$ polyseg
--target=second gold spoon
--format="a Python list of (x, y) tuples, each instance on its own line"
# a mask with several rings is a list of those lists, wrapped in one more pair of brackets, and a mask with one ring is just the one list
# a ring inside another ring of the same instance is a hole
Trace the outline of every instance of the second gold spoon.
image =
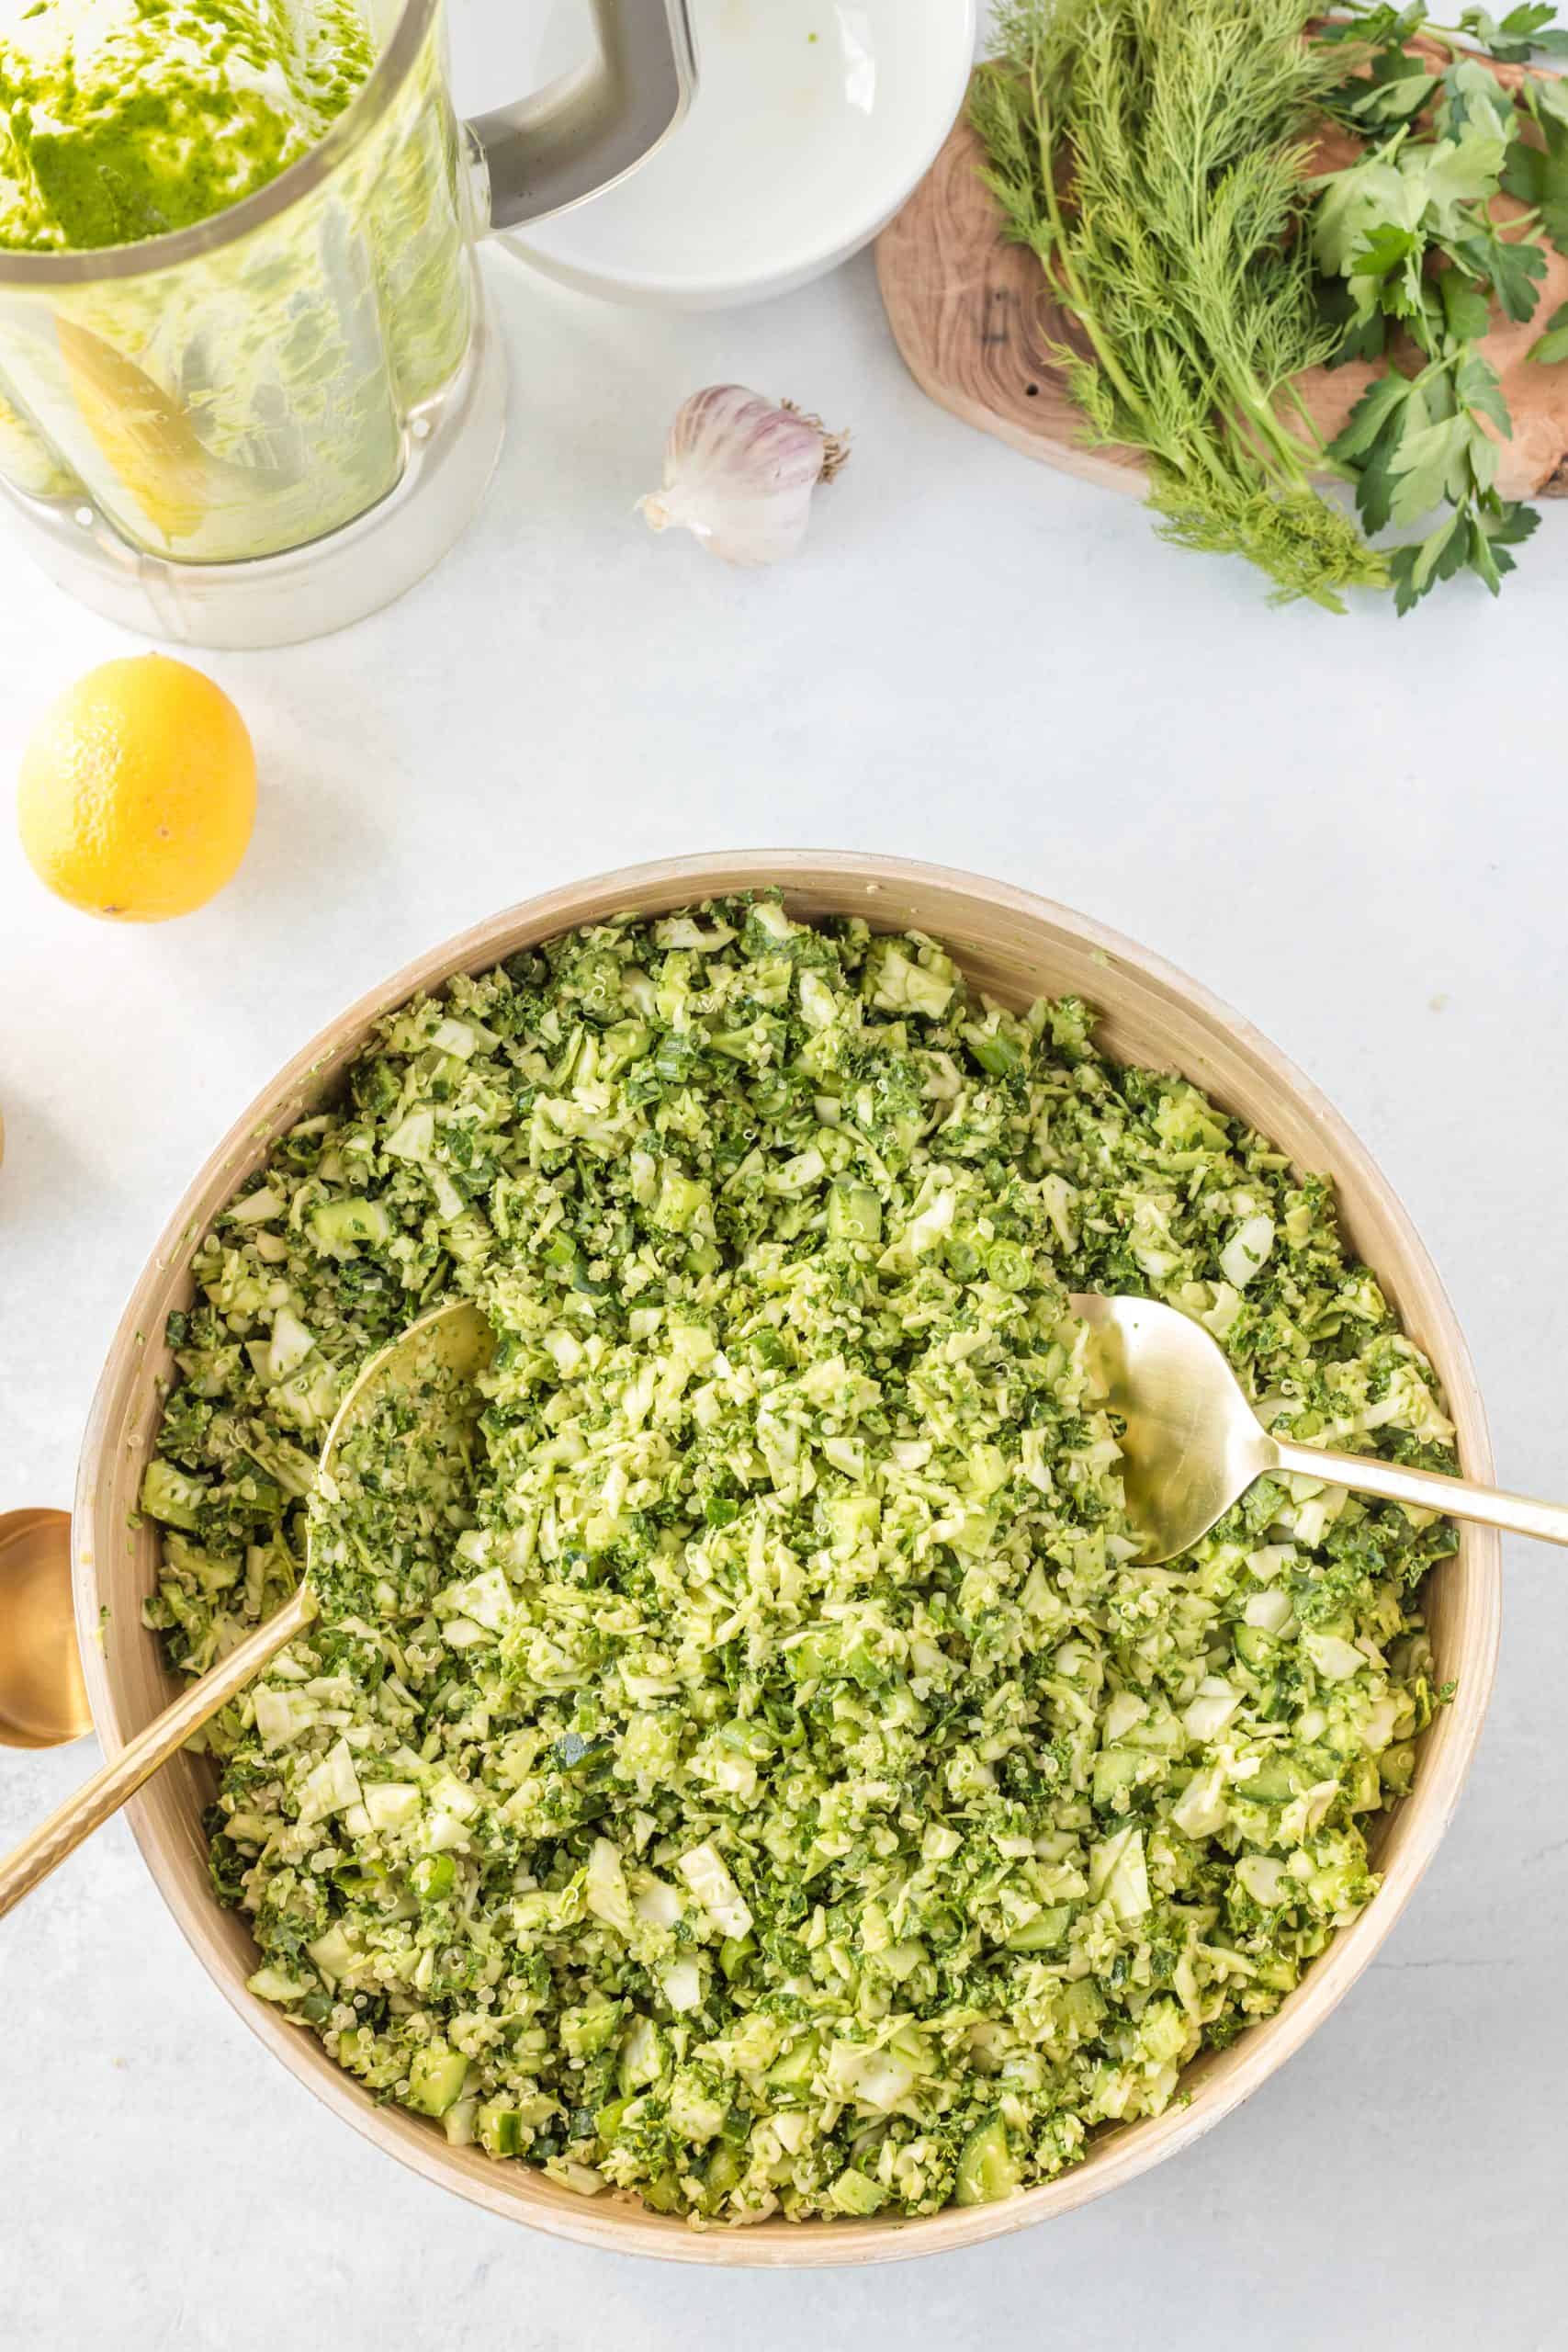
[(1121, 1473), (1130, 1531), (1151, 1564), (1169, 1559), (1196, 1544), (1259, 1477), (1299, 1475), (1369, 1496), (1568, 1545), (1568, 1508), (1371, 1456), (1334, 1452), (1277, 1439), (1261, 1426), (1216, 1340), (1198, 1323), (1173, 1307), (1140, 1298), (1075, 1295), (1069, 1303), (1090, 1328), (1090, 1353), (1111, 1409), (1122, 1419)]

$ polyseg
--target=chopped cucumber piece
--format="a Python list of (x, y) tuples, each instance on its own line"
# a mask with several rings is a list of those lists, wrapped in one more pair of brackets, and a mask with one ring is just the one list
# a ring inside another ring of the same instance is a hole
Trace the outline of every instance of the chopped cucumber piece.
[(880, 1241), (882, 1229), (882, 1210), (878, 1195), (870, 1186), (840, 1180), (834, 1182), (828, 1193), (828, 1231), (833, 1238), (869, 1243)]
[(418, 2050), (410, 2064), (407, 2106), (434, 2118), (441, 2118), (460, 2098), (468, 2076), (469, 2061), (441, 2040)]
[(851, 2167), (838, 2177), (829, 2192), (830, 2201), (840, 2211), (847, 2215), (868, 2216), (877, 2211), (887, 2200), (889, 2190), (863, 2171)]
[(382, 1203), (361, 1197), (347, 1197), (320, 1204), (311, 1212), (311, 1227), (318, 1239), (332, 1249), (361, 1243), (384, 1244), (391, 1238), (394, 1229), (390, 1216)]
[(961, 2153), (954, 2195), (957, 2204), (970, 2206), (991, 2202), (1011, 2196), (1021, 2186), (1021, 2172), (1010, 2148), (1005, 2125), (999, 2116), (992, 2116), (972, 2132)]
[(512, 2157), (520, 2154), (525, 2147), (525, 2136), (521, 2115), (516, 2109), (498, 2099), (480, 2103), (476, 2113), (476, 2132), (480, 2144), (494, 2157)]
[(1066, 1939), (1072, 1916), (1071, 1905), (1062, 1905), (1044, 1909), (1007, 1939), (1007, 1950), (1016, 1952), (1051, 1951), (1059, 1949)]
[(140, 1498), (141, 1510), (167, 1525), (190, 1532), (198, 1529), (202, 1509), (209, 1499), (209, 1488), (202, 1481), (179, 1470), (174, 1464), (154, 1457), (144, 1472)]

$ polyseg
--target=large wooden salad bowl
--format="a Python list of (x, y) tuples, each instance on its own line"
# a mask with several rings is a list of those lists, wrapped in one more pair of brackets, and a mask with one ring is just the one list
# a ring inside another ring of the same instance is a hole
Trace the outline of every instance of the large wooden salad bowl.
[[(946, 870), (868, 856), (789, 851), (712, 855), (631, 868), (558, 889), (505, 911), (428, 953), (351, 1008), (290, 1061), (210, 1156), (169, 1224), (120, 1320), (90, 1415), (74, 1513), (76, 1611), (95, 1722), (109, 1758), (172, 1696), (155, 1638), (141, 1629), (140, 1604), (155, 1585), (156, 1531), (136, 1520), (136, 1498), (171, 1362), (162, 1336), (167, 1313), (189, 1301), (191, 1252), (212, 1218), (265, 1157), (272, 1138), (326, 1095), (381, 1012), (460, 971), (477, 972), (524, 946), (622, 910), (660, 912), (713, 894), (776, 883), (802, 914), (862, 914), (876, 928), (918, 928), (947, 942), (977, 984), (1016, 1005), (1042, 993), (1077, 992), (1103, 1009), (1100, 1038), (1117, 1058), (1175, 1069), (1273, 1138), (1300, 1165), (1334, 1178), (1348, 1240), (1377, 1273), (1407, 1329), (1430, 1355), (1446, 1390), (1465, 1475), (1491, 1478), (1490, 1443), (1469, 1352), (1438, 1277), (1398, 1199), (1323, 1095), (1250, 1026), (1161, 960), (1074, 912), (1004, 885)], [(374, 2098), (244, 1984), (255, 1958), (243, 1921), (212, 1899), (200, 1815), (210, 1796), (209, 1766), (183, 1756), (131, 1803), (132, 1826), (154, 1879), (196, 1953), (254, 2032), (339, 2116), (420, 2173), (493, 2211), (587, 2245), (693, 2262), (786, 2266), (883, 2261), (969, 2245), (1066, 2211), (1132, 2178), (1204, 2134), (1292, 2054), (1343, 1996), (1391, 1932), (1450, 1823), (1475, 1748), (1493, 1683), (1500, 1619), (1500, 1544), (1495, 1532), (1470, 1526), (1428, 1586), (1429, 1623), (1439, 1672), (1458, 1691), (1424, 1736), (1413, 1792), (1377, 1828), (1382, 1890), (1320, 1959), (1278, 2014), (1187, 2072), (1188, 2104), (1099, 2137), (1080, 2167), (1014, 2199), (907, 2221), (820, 2221), (700, 2231), (618, 2195), (585, 2199), (529, 2168), (449, 2145), (438, 2127)]]

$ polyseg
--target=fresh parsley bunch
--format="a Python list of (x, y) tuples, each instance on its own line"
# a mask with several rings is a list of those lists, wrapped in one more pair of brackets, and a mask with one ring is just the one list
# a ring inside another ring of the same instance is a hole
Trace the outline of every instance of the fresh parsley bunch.
[[(1494, 301), (1511, 322), (1530, 322), (1539, 303), (1547, 239), (1568, 246), (1568, 82), (1527, 72), (1512, 88), (1458, 44), (1461, 34), (1505, 63), (1520, 63), (1534, 47), (1568, 54), (1568, 35), (1551, 26), (1552, 8), (1542, 0), (1496, 19), (1470, 8), (1452, 33), (1430, 25), (1420, 6), (1374, 6), (1314, 31), (1320, 46), (1353, 43), (1358, 68), (1325, 101), (1325, 112), (1367, 142), (1359, 159), (1322, 182), (1311, 233), (1327, 312), (1343, 322), (1337, 359), (1390, 357), (1392, 365), (1365, 391), (1328, 453), (1353, 475), (1358, 512), (1370, 533), (1440, 516), (1426, 536), (1393, 549), (1389, 564), (1398, 610), (1404, 614), (1438, 581), (1469, 568), (1495, 593), (1540, 517), (1529, 506), (1502, 499), (1495, 489), (1499, 445), (1514, 429), (1499, 376), (1483, 349)], [(1542, 365), (1568, 356), (1568, 305), (1531, 351)], [(1505, 189), (1530, 206), (1522, 217), (1499, 224), (1490, 208)], [(1418, 365), (1401, 365), (1412, 346)]]

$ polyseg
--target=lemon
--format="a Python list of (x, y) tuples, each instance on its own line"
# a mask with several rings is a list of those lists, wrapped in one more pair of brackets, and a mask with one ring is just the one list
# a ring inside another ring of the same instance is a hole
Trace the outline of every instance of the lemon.
[(159, 654), (109, 662), (86, 674), (60, 698), (35, 730), (23, 756), (18, 803), (20, 835), (27, 856), (42, 881), (67, 903), (100, 917), (129, 922), (156, 922), (190, 912), (207, 902), (235, 873), (251, 837), (255, 806), (255, 763), (249, 732), (232, 702), (211, 680), (182, 662)]

